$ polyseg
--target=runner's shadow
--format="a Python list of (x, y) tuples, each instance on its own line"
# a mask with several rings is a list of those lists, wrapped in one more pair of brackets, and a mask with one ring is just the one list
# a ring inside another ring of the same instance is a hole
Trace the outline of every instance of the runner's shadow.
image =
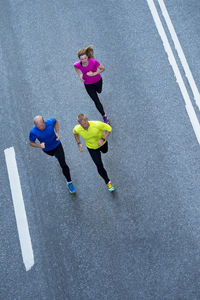
[(118, 191), (116, 190), (114, 190), (114, 191), (110, 193), (110, 200), (115, 204), (117, 205), (115, 206), (120, 206), (121, 204)]

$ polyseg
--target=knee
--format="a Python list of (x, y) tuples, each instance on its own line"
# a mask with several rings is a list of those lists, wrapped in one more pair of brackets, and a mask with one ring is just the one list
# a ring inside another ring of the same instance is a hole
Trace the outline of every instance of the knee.
[(106, 150), (102, 150), (101, 149), (102, 153), (104, 153), (104, 154), (108, 152), (108, 149), (104, 149)]

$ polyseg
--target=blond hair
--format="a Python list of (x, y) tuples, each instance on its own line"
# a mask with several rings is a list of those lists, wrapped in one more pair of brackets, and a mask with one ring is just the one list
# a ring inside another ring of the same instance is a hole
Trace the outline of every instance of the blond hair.
[(87, 55), (89, 59), (90, 58), (94, 58), (94, 50), (92, 45), (88, 45), (87, 47), (80, 49), (77, 53), (77, 54), (80, 59), (80, 56), (85, 55)]
[(79, 121), (85, 118), (87, 116), (85, 114), (81, 113), (77, 116), (77, 120)]

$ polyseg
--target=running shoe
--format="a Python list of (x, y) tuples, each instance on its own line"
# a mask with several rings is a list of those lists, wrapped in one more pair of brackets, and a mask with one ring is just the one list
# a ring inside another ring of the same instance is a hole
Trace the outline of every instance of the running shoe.
[(104, 123), (110, 124), (109, 123), (109, 121), (106, 115), (103, 116)]
[(70, 193), (75, 193), (76, 191), (76, 190), (72, 182), (71, 180), (71, 182), (67, 182), (67, 183), (69, 190)]
[(113, 186), (112, 187), (112, 182), (110, 181), (107, 183), (108, 189), (111, 193), (112, 192), (115, 190)]

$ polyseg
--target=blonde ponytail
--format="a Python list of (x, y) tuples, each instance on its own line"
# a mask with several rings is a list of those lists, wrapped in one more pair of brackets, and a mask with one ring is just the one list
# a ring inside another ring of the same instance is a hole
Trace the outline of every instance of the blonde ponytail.
[(86, 47), (81, 49), (77, 52), (79, 58), (81, 57), (79, 56), (86, 55), (87, 55), (89, 59), (90, 58), (94, 58), (94, 50), (92, 45), (90, 45)]

